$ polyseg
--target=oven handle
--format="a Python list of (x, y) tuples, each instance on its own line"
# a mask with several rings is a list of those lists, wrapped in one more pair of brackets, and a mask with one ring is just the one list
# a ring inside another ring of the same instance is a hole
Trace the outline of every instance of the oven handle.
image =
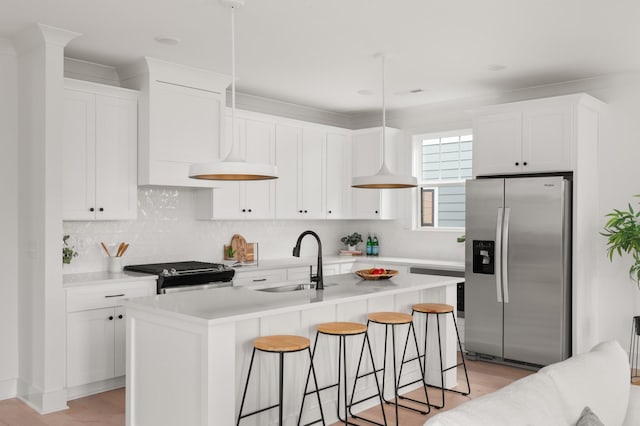
[(203, 284), (168, 287), (162, 289), (162, 294), (187, 291), (192, 291), (230, 287), (233, 285), (232, 281), (228, 281), (226, 282), (212, 282)]

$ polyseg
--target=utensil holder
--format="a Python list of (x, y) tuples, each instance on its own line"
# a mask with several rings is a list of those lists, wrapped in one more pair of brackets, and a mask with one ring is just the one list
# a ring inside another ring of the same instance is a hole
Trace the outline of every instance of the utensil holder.
[(123, 257), (109, 257), (108, 260), (108, 271), (112, 273), (116, 273), (121, 272), (123, 271), (122, 258)]

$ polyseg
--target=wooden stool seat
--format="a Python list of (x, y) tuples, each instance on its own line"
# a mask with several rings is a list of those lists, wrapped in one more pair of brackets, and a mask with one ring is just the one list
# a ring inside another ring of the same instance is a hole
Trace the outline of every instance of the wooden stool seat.
[(397, 312), (377, 312), (368, 314), (368, 320), (371, 321), (382, 324), (407, 324), (412, 322), (413, 318), (411, 315), (405, 313)]
[(330, 322), (317, 325), (317, 331), (324, 334), (333, 335), (355, 335), (364, 333), (368, 330), (365, 324), (352, 322)]
[(282, 353), (299, 351), (310, 347), (310, 340), (306, 337), (291, 335), (273, 335), (267, 336), (260, 337), (254, 340), (254, 347), (259, 350), (269, 352), (282, 352)]
[(433, 303), (423, 303), (419, 304), (414, 304), (411, 308), (415, 311), (423, 313), (431, 313), (435, 314), (448, 313), (453, 312), (453, 306), (447, 304)]

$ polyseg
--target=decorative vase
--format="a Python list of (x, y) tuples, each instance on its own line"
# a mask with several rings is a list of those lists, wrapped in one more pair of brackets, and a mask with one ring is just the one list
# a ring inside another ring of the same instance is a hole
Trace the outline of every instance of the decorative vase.
[(355, 251), (357, 246), (355, 245), (347, 245), (349, 251)]

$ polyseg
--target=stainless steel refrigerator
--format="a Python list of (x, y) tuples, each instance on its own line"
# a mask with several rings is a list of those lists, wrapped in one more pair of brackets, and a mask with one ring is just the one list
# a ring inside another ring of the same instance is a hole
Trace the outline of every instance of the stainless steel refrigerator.
[(471, 357), (488, 358), (501, 362), (515, 362), (540, 366), (547, 365), (569, 357), (571, 350), (571, 181), (561, 176), (474, 179), (466, 182), (465, 335), (465, 350)]

